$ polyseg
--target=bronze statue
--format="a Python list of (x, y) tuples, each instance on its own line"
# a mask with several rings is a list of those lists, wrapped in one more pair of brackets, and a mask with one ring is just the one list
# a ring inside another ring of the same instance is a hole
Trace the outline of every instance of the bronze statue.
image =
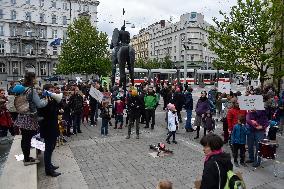
[(113, 49), (112, 52), (112, 78), (111, 83), (112, 81), (112, 86), (114, 86), (116, 71), (116, 66), (117, 62), (119, 64), (120, 80), (120, 86), (122, 86), (125, 92), (126, 90), (126, 79), (125, 68), (126, 64), (127, 64), (132, 85), (134, 85), (134, 70), (135, 52), (134, 48), (129, 45), (130, 41), (130, 33), (127, 31), (125, 31), (125, 25), (123, 25), (120, 31), (116, 28), (114, 29), (111, 43), (110, 48)]

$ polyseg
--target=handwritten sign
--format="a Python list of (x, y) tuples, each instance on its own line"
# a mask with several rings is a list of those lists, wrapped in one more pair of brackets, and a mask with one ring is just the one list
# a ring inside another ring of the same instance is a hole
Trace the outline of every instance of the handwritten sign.
[(101, 103), (103, 98), (103, 94), (98, 90), (92, 86), (91, 87), (89, 93), (91, 96)]
[(225, 82), (219, 81), (218, 84), (218, 92), (229, 94), (231, 89), (231, 84), (229, 82)]
[(241, 110), (264, 110), (264, 106), (263, 97), (262, 95), (252, 95), (250, 96), (239, 96), (238, 98), (239, 106)]

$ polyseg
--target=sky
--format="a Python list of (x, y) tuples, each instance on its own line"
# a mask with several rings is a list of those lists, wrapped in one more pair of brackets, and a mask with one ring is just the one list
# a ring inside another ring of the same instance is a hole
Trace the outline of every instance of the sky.
[[(190, 12), (197, 12), (201, 13), (205, 16), (205, 20), (210, 23), (213, 24), (212, 18), (215, 17), (221, 19), (219, 12), (221, 10), (224, 12), (229, 12), (230, 8), (231, 7), (237, 4), (237, 0), (99, 0), (100, 3), (98, 7), (98, 20), (97, 25), (99, 30), (107, 33), (111, 37), (114, 28), (121, 28), (124, 20), (125, 20), (132, 24), (127, 25), (127, 30), (130, 32), (131, 36), (138, 34), (139, 30), (148, 26), (158, 21), (163, 20), (167, 20), (173, 23), (179, 21), (180, 15)], [(123, 17), (122, 11), (124, 7), (125, 11), (125, 15)], [(130, 28), (133, 23), (136, 28)]]

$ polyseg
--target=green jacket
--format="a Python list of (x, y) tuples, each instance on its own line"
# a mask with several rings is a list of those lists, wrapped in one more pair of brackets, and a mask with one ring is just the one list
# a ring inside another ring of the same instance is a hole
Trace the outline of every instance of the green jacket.
[(145, 109), (155, 109), (157, 105), (158, 101), (157, 99), (157, 95), (153, 94), (155, 95), (147, 95), (149, 94), (145, 95), (144, 99), (145, 105)]

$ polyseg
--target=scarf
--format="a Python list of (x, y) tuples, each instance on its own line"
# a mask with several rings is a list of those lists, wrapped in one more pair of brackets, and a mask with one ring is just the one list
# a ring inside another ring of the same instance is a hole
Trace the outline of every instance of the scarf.
[(221, 148), (222, 149), (212, 151), (212, 152), (207, 155), (206, 154), (205, 161), (206, 162), (207, 162), (211, 156), (223, 153), (223, 149)]

